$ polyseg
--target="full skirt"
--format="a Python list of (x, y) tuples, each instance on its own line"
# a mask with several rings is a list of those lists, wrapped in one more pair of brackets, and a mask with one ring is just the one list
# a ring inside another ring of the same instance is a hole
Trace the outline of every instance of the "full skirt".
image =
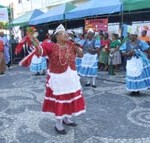
[(43, 70), (47, 70), (47, 62), (45, 57), (38, 57), (35, 55), (34, 55), (31, 61), (30, 67), (30, 71), (35, 73), (39, 72), (43, 72)]
[(87, 53), (88, 54), (84, 54), (84, 56), (81, 61), (81, 67), (80, 65), (79, 75), (85, 77), (96, 77), (98, 72), (98, 58), (97, 54), (93, 54), (95, 55), (91, 54)]
[(57, 119), (63, 119), (64, 117), (68, 117), (75, 116), (79, 115), (85, 112), (85, 104), (83, 94), (81, 90), (81, 86), (80, 83), (79, 78), (76, 71), (74, 71), (69, 68), (68, 69), (66, 72), (60, 74), (48, 73), (46, 85), (46, 92), (43, 105), (43, 112), (46, 112), (53, 113)]
[[(140, 70), (136, 70), (135, 74), (133, 75), (128, 75), (127, 73), (126, 80), (126, 89), (129, 91), (138, 91), (145, 90), (149, 88), (150, 88), (150, 61), (142, 61), (143, 63), (143, 67), (141, 71)], [(140, 64), (137, 64), (137, 68), (140, 68), (141, 67)], [(130, 68), (133, 68), (131, 69), (135, 68), (135, 66)], [(136, 75), (138, 76), (133, 76)]]

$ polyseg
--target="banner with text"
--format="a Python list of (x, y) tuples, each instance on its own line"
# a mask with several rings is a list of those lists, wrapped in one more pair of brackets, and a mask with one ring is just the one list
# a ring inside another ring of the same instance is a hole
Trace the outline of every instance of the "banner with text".
[(8, 18), (8, 9), (6, 8), (0, 8), (0, 22), (8, 22), (9, 21)]
[(108, 31), (108, 18), (104, 18), (106, 19), (95, 19), (85, 20), (85, 32), (87, 32), (89, 28), (91, 28), (96, 32), (103, 31), (107, 32), (105, 31)]

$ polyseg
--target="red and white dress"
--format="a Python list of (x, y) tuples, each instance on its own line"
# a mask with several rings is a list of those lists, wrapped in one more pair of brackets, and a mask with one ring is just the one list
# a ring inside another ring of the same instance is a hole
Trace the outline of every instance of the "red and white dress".
[(80, 114), (85, 112), (85, 104), (83, 94), (81, 90), (81, 85), (79, 80), (80, 80), (76, 70), (75, 62), (76, 54), (75, 49), (75, 45), (71, 42), (67, 43), (65, 48), (60, 48), (58, 44), (53, 43), (43, 42), (41, 46), (42, 50), (42, 56), (48, 56), (50, 65), (49, 64), (48, 74), (46, 82), (46, 92), (43, 105), (43, 112), (47, 112), (54, 113), (57, 119), (62, 119), (65, 117), (70, 117), (74, 115), (80, 115)]

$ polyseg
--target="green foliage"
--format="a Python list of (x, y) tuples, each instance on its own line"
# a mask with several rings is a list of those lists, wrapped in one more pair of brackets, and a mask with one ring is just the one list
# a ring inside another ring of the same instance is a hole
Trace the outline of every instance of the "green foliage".
[[(0, 29), (8, 29), (9, 25), (8, 27), (9, 24), (6, 22), (0, 22)], [(0, 8), (7, 8), (8, 10), (8, 15), (10, 18), (11, 14), (11, 9), (8, 7), (1, 5), (0, 4)]]
[(4, 22), (0, 22), (0, 29), (4, 29)]
[(8, 29), (8, 23), (2, 22), (0, 22), (0, 29)]

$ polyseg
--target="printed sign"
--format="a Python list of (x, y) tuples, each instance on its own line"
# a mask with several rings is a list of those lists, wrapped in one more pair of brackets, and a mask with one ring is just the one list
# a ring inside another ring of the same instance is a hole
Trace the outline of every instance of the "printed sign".
[(8, 22), (8, 12), (7, 8), (0, 8), (0, 22)]
[(96, 32), (99, 32), (101, 30), (106, 32), (107, 30), (108, 32), (108, 18), (104, 18), (106, 19), (95, 19), (85, 20), (85, 32), (89, 31), (87, 30), (91, 28)]

